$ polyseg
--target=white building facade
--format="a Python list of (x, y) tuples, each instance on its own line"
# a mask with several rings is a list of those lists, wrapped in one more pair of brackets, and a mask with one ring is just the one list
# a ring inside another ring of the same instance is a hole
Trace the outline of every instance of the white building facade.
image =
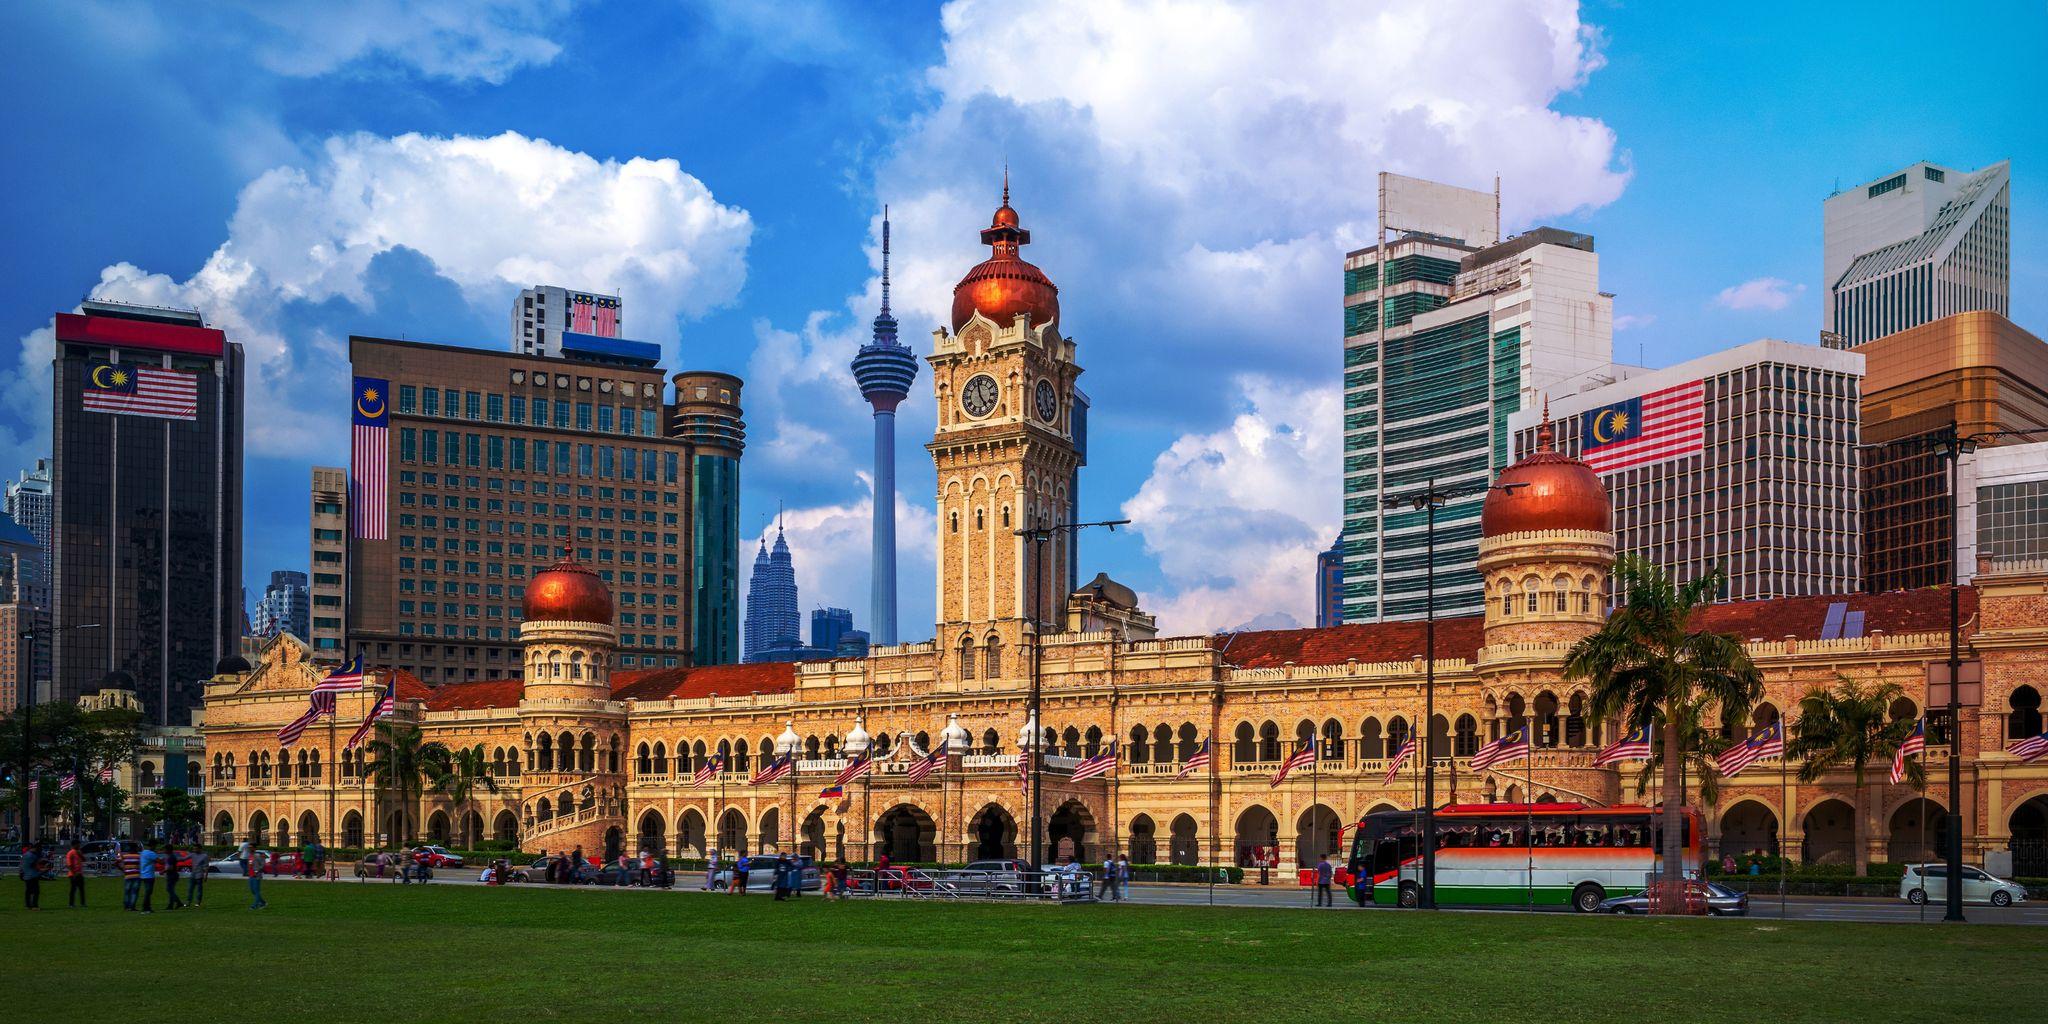
[(1824, 203), (1824, 329), (1849, 347), (1963, 311), (1984, 310), (2010, 315), (2010, 165), (2006, 160), (1969, 173), (1924, 162), (1829, 197)]
[(523, 289), (512, 305), (510, 320), (511, 351), (523, 354), (560, 358), (562, 335), (568, 332), (620, 339), (623, 322), (622, 300), (615, 296), (542, 285)]
[(1981, 556), (2003, 562), (2048, 559), (2048, 441), (1983, 447), (1964, 456), (1957, 468), (1959, 479), (1957, 572), (1959, 580), (1967, 584), (1973, 579)]

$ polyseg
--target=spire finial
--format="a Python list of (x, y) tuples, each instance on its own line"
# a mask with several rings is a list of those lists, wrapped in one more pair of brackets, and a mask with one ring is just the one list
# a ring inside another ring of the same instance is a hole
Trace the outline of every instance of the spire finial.
[(884, 317), (890, 314), (890, 229), (889, 208), (885, 203), (883, 230), (883, 240), (882, 295), (881, 310)]
[(1549, 399), (1546, 391), (1543, 399), (1542, 412), (1542, 418), (1538, 435), (1538, 449), (1542, 451), (1553, 451), (1554, 435), (1549, 410)]
[(1007, 160), (1005, 158), (1003, 175), (1002, 198), (1002, 205), (1006, 206), (1009, 205), (1010, 195), (1009, 176)]

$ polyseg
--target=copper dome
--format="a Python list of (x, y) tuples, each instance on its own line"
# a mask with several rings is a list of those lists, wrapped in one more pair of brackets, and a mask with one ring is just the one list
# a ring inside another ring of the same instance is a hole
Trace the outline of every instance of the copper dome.
[(1572, 530), (1611, 533), (1613, 526), (1613, 506), (1597, 473), (1584, 462), (1553, 450), (1547, 416), (1536, 450), (1502, 472), (1484, 501), (1482, 513), (1482, 538), (1525, 532)]
[(609, 586), (593, 572), (575, 561), (565, 552), (562, 560), (548, 569), (535, 575), (526, 588), (523, 604), (523, 620), (528, 621), (579, 622), (609, 625), (614, 621), (612, 596)]
[(990, 227), (980, 233), (982, 242), (991, 246), (991, 257), (969, 270), (955, 287), (951, 328), (957, 332), (976, 312), (1000, 324), (1007, 324), (1020, 314), (1029, 314), (1031, 326), (1043, 326), (1059, 316), (1058, 289), (1039, 268), (1019, 256), (1019, 248), (1030, 242), (1030, 232), (1020, 227), (1017, 212), (1009, 205), (1006, 179), (1002, 204), (994, 214)]

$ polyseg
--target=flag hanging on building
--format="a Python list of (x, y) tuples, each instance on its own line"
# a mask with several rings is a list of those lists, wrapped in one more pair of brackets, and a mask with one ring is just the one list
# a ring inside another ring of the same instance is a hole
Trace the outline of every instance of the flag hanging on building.
[(873, 767), (873, 759), (869, 754), (864, 753), (850, 760), (835, 778), (832, 786), (841, 787), (858, 778), (868, 775)]
[(190, 421), (196, 420), (198, 412), (198, 378), (196, 374), (172, 370), (98, 362), (89, 370), (81, 405), (87, 411)]
[(1113, 739), (1106, 750), (1082, 761), (1073, 768), (1069, 781), (1081, 781), (1109, 774), (1115, 767), (1118, 761), (1117, 744)]
[(764, 763), (749, 782), (755, 785), (769, 784), (788, 776), (793, 768), (793, 758), (784, 754)]
[(705, 761), (693, 774), (690, 784), (691, 788), (700, 788), (718, 777), (723, 773), (725, 764), (725, 756), (721, 754), (714, 754)]
[(1211, 753), (1209, 741), (1205, 740), (1200, 748), (1184, 762), (1176, 773), (1176, 779), (1184, 779), (1197, 771), (1208, 767), (1211, 761)]
[(1657, 463), (1704, 450), (1704, 381), (1691, 381), (1612, 404), (1581, 414), (1581, 458), (1600, 474)]
[(1393, 756), (1385, 774), (1384, 784), (1391, 785), (1409, 757), (1416, 751), (1416, 740), (1411, 736), (1400, 745)]
[(1034, 757), (1032, 749), (1020, 747), (1020, 751), (1017, 761), (1017, 771), (1020, 790), (1020, 795), (1028, 795), (1030, 791), (1032, 766)]
[(1732, 777), (1763, 757), (1782, 756), (1784, 749), (1782, 719), (1753, 734), (1748, 739), (1725, 750), (1717, 757), (1717, 768), (1723, 777)]
[(315, 690), (311, 695), (308, 709), (300, 716), (280, 729), (277, 735), (281, 745), (288, 748), (295, 745), (309, 726), (320, 718), (333, 715), (337, 703), (334, 693)]
[(75, 773), (68, 772), (63, 774), (60, 778), (59, 791), (69, 791), (76, 787), (76, 777)]
[(387, 492), (389, 405), (389, 381), (384, 379), (358, 376), (352, 380), (352, 442), (350, 468), (350, 510), (353, 536), (365, 540), (387, 540)]
[(1890, 783), (1896, 785), (1905, 780), (1907, 773), (1906, 758), (1924, 753), (1926, 742), (1925, 728), (1926, 720), (1923, 716), (1916, 721), (1912, 730), (1903, 740), (1895, 753), (1889, 775)]
[(355, 659), (328, 675), (316, 684), (313, 693), (338, 693), (359, 689), (364, 677), (362, 659), (359, 654)]
[(950, 737), (942, 737), (938, 746), (928, 754), (914, 762), (906, 772), (906, 781), (913, 783), (921, 782), (933, 772), (945, 764), (950, 752)]
[(1306, 743), (1283, 762), (1270, 783), (1270, 788), (1277, 788), (1294, 769), (1314, 763), (1316, 757), (1316, 751), (1313, 743)]
[(1487, 769), (1499, 764), (1528, 759), (1531, 753), (1531, 735), (1527, 726), (1522, 726), (1498, 739), (1482, 746), (1470, 759), (1469, 766), (1473, 771)]
[(826, 787), (820, 791), (819, 799), (837, 799), (844, 796), (844, 787), (834, 784)]
[(374, 723), (395, 713), (396, 702), (395, 689), (395, 674), (375, 705), (347, 742), (344, 749), (352, 749), (361, 743), (374, 727)]
[(2027, 764), (2048, 756), (2048, 731), (2041, 734), (2022, 741), (2010, 747), (2008, 752)]
[(1624, 760), (1649, 758), (1651, 752), (1650, 723), (1646, 720), (1614, 743), (1598, 753), (1593, 762), (1595, 767), (1608, 767)]

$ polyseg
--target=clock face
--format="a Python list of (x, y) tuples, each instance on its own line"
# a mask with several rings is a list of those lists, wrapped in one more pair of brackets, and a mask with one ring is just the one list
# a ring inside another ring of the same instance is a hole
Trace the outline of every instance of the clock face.
[(994, 410), (998, 400), (998, 386), (993, 377), (985, 374), (978, 374), (970, 379), (961, 390), (961, 406), (970, 416), (978, 418), (986, 416)]
[(1057, 412), (1057, 396), (1053, 385), (1047, 380), (1041, 379), (1037, 384), (1035, 396), (1036, 410), (1041, 420), (1050, 423), (1055, 419)]

